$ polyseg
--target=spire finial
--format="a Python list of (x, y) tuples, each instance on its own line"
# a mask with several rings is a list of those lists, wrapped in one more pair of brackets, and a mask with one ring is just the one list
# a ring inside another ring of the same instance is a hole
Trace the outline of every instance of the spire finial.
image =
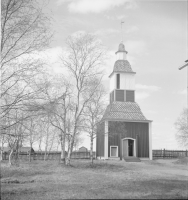
[(123, 34), (122, 25), (124, 22), (125, 21), (121, 21), (121, 28), (122, 40), (122, 44), (123, 42)]

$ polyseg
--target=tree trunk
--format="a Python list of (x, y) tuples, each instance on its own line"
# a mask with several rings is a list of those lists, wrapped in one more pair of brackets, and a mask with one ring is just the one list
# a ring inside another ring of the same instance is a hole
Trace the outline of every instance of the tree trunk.
[(66, 160), (66, 165), (69, 166), (70, 166), (71, 154), (71, 152), (69, 150), (68, 153)]
[(74, 140), (72, 136), (70, 143), (68, 147), (68, 154), (66, 160), (66, 165), (70, 166), (68, 165), (70, 165), (71, 157), (73, 146)]
[(0, 157), (0, 161), (4, 160), (3, 159), (3, 147), (2, 145)]
[(31, 162), (31, 151), (28, 152), (29, 156), (29, 162)]
[(15, 165), (18, 166), (19, 166), (19, 138), (16, 142), (16, 146), (15, 159)]
[(29, 155), (29, 162), (31, 162), (31, 155), (32, 143), (30, 143), (30, 148), (31, 148), (29, 152), (28, 151)]
[(63, 134), (63, 141), (61, 136), (61, 163), (66, 164), (65, 161), (65, 134)]
[(41, 146), (42, 139), (40, 137), (38, 149), (40, 151), (42, 151)]
[(3, 142), (4, 138), (3, 136), (2, 140), (1, 149), (0, 161), (4, 160), (3, 159), (3, 154), (4, 144), (4, 140)]
[(61, 163), (65, 164), (65, 154), (63, 149), (61, 149)]
[[(67, 142), (69, 142), (68, 147), (68, 154), (66, 160), (66, 165), (70, 165), (71, 156), (73, 149), (75, 137), (77, 129), (76, 130), (77, 125), (75, 122), (74, 128), (74, 132), (72, 136), (71, 134), (71, 137), (69, 141)], [(68, 133), (70, 133), (70, 123), (68, 126), (69, 128)], [(75, 115), (76, 117), (76, 114)]]
[(91, 144), (90, 149), (90, 157), (92, 165), (93, 163), (93, 137), (91, 137), (91, 142), (90, 146)]
[(15, 155), (15, 165), (18, 166), (19, 166), (19, 154), (18, 150), (16, 150)]
[(47, 146), (46, 144), (45, 148), (44, 161), (46, 161), (47, 157)]
[(3, 159), (3, 150), (1, 149), (0, 161), (4, 160)]
[(9, 166), (13, 165), (12, 164), (12, 158), (13, 150), (15, 149), (11, 149), (9, 156)]

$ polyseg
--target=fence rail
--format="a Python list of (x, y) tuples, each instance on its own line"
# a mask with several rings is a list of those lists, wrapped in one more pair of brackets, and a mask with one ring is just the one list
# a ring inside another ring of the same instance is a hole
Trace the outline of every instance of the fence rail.
[(186, 150), (170, 150), (163, 149), (159, 150), (152, 150), (153, 157), (154, 159), (159, 158), (174, 158), (183, 157), (187, 157), (188, 155), (188, 151)]
[[(90, 152), (72, 152), (71, 158), (74, 159), (90, 159)], [(46, 154), (46, 160), (60, 160), (61, 154), (61, 152), (50, 152)], [(31, 154), (31, 160), (44, 160), (45, 158), (45, 153), (43, 152), (36, 152)], [(19, 156), (18, 156), (20, 160), (29, 160), (29, 154), (25, 153), (19, 153)], [(3, 160), (8, 160), (9, 153), (5, 152), (3, 154)], [(96, 154), (96, 152), (93, 152), (93, 158), (95, 158)], [(15, 156), (13, 153), (13, 157)], [(66, 155), (67, 157), (67, 152)]]

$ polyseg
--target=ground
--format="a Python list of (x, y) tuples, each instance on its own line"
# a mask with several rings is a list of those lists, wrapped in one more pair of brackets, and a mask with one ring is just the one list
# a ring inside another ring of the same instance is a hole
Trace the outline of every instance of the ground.
[(133, 198), (156, 199), (160, 198), (161, 199), (188, 199), (188, 171), (187, 164), (188, 158), (176, 160), (172, 159), (166, 160), (162, 160), (144, 161), (136, 163), (128, 163), (124, 161), (115, 161), (111, 160), (105, 161), (94, 161), (94, 166), (91, 165), (89, 160), (73, 160), (71, 167), (64, 166), (56, 161), (34, 161), (21, 163), (19, 167), (8, 167), (6, 162), (1, 163), (1, 196), (3, 200), (41, 200), (80, 199), (129, 199)]

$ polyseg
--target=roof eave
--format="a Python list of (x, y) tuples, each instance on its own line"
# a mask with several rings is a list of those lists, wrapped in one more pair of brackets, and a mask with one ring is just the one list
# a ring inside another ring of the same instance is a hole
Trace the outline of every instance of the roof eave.
[(132, 74), (136, 74), (136, 72), (131, 72), (119, 71), (114, 71), (109, 75), (109, 79), (114, 73), (125, 73)]
[(102, 118), (100, 122), (107, 121), (118, 121), (131, 122), (140, 122), (144, 123), (153, 122), (153, 120), (133, 120), (119, 119), (107, 118), (103, 118), (103, 120)]
[(119, 52), (125, 52), (127, 55), (128, 52), (124, 50), (125, 51), (118, 51), (114, 53), (117, 54)]

